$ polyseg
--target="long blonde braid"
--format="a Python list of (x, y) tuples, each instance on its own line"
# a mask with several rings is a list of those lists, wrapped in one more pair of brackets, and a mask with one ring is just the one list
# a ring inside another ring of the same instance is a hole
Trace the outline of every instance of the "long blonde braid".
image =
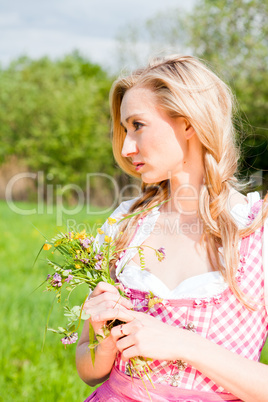
[[(227, 85), (222, 81), (201, 61), (191, 56), (181, 56), (175, 55), (162, 59), (155, 59), (146, 68), (138, 70), (129, 76), (119, 78), (114, 84), (111, 91), (110, 99), (113, 124), (113, 150), (116, 161), (125, 172), (135, 177), (141, 176), (134, 169), (130, 159), (122, 157), (121, 152), (125, 137), (124, 130), (120, 124), (120, 106), (125, 93), (134, 86), (147, 88), (153, 91), (159, 105), (172, 117), (180, 116), (186, 118), (194, 129), (203, 147), (204, 172), (204, 184), (201, 190), (199, 200), (199, 214), (204, 226), (204, 235), (209, 259), (214, 269), (220, 270), (236, 297), (249, 309), (254, 309), (254, 306), (241, 291), (235, 279), (239, 260), (238, 245), (239, 237), (249, 235), (260, 226), (268, 215), (268, 196), (265, 197), (263, 209), (252, 224), (243, 230), (239, 230), (230, 213), (229, 201), (232, 189), (237, 187), (237, 181), (235, 175), (237, 169), (238, 151), (235, 142), (235, 133), (232, 120), (234, 100), (231, 92)], [(153, 186), (142, 183), (142, 195), (132, 207), (130, 212), (139, 211), (157, 204), (169, 198), (168, 179)], [(139, 216), (124, 222), (122, 226), (123, 235), (118, 238), (117, 245), (119, 249), (125, 247), (128, 243)], [(223, 247), (224, 266), (219, 257), (219, 247)]]

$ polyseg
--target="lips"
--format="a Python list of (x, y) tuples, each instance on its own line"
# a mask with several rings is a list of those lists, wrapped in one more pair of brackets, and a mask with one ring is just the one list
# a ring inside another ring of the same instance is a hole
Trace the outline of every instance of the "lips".
[(139, 162), (133, 162), (133, 164), (135, 167), (135, 169), (136, 171), (140, 169), (144, 164), (145, 163)]
[(135, 166), (142, 165), (145, 163), (139, 162), (133, 162), (134, 167)]

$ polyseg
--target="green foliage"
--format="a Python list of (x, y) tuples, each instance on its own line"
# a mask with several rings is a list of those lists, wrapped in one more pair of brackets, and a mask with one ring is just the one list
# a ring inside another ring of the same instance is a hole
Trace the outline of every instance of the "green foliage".
[(235, 1), (229, 0), (199, 0), (190, 18), (187, 19), (186, 27), (189, 37), (189, 45), (194, 50), (194, 54), (210, 62), (223, 76), (233, 89), (237, 97), (242, 124), (237, 128), (243, 131), (239, 133), (243, 157), (241, 166), (244, 171), (258, 169), (268, 172), (268, 106), (267, 102), (268, 96), (268, 84), (267, 80), (268, 64), (268, 3), (261, 0), (239, 0)]
[[(235, 119), (238, 135), (238, 142), (241, 147), (242, 158), (241, 163), (241, 172), (245, 175), (260, 169), (266, 173), (267, 181), (268, 163), (268, 83), (267, 79), (268, 61), (268, 2), (261, 0), (197, 0), (192, 10), (187, 13), (177, 7), (157, 15), (135, 30), (135, 25), (129, 27), (129, 36), (124, 30), (124, 38), (120, 38), (120, 47), (125, 49), (125, 59), (120, 62), (127, 62), (129, 55), (134, 64), (140, 63), (140, 54), (133, 56), (132, 42), (135, 38), (134, 44), (140, 43), (146, 39), (149, 43), (149, 53), (159, 53), (159, 49), (167, 49), (166, 53), (192, 54), (203, 59), (208, 62), (210, 67), (230, 85), (238, 100), (239, 109)], [(131, 48), (131, 54), (127, 50)]]
[(268, 338), (261, 352), (260, 358), (260, 362), (264, 363), (262, 364), (267, 364), (268, 366)]
[(113, 174), (114, 170), (110, 138), (109, 109), (108, 96), (112, 78), (99, 66), (91, 63), (75, 52), (56, 62), (44, 57), (35, 61), (23, 56), (11, 63), (9, 67), (0, 71), (0, 100), (1, 104), (0, 115), (0, 140), (2, 145), (0, 151), (0, 162), (4, 160), (8, 155), (16, 154), (32, 171), (43, 171), (46, 175), (51, 173), (49, 183), (65, 184), (74, 183), (84, 189), (86, 184), (86, 174), (92, 172), (104, 172), (108, 174)]

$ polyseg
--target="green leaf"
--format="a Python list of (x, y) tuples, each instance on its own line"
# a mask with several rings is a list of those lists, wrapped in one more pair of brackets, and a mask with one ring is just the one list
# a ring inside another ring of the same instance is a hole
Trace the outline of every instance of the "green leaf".
[[(100, 342), (94, 341), (93, 343), (88, 345), (88, 347), (91, 351), (95, 351), (94, 350), (99, 343)], [(94, 362), (96, 361), (94, 360), (95, 358), (95, 354), (94, 352), (94, 359), (93, 357)], [(94, 366), (94, 363), (93, 364)]]
[(99, 334), (96, 334), (96, 337), (99, 342), (101, 342), (104, 338), (105, 337)]
[(52, 328), (47, 328), (47, 330), (55, 333), (61, 333), (59, 331)]
[(91, 348), (91, 345), (95, 345), (95, 339), (95, 334), (94, 329), (91, 323), (89, 321), (89, 345), (91, 357), (93, 367), (95, 362), (95, 346), (94, 347), (94, 348)]
[(72, 334), (75, 330), (76, 326), (75, 325), (71, 325), (68, 329), (68, 332), (69, 330)]

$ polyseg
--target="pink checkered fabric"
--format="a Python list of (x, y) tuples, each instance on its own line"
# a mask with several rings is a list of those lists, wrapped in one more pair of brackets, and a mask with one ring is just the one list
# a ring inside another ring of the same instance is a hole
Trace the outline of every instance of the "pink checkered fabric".
[[(258, 361), (267, 335), (268, 323), (268, 318), (264, 304), (264, 276), (262, 262), (262, 227), (247, 238), (242, 239), (240, 251), (241, 258), (236, 278), (242, 291), (258, 303), (257, 311), (250, 311), (239, 302), (229, 288), (215, 297), (202, 299), (192, 299), (194, 298), (171, 300), (164, 300), (148, 310), (148, 294), (136, 290), (126, 289), (136, 311), (145, 312), (170, 325), (194, 330), (198, 334), (220, 345), (233, 352), (252, 360)], [(149, 366), (152, 371), (150, 375), (153, 382), (172, 385), (184, 389), (217, 393), (228, 392), (190, 365), (184, 366), (177, 362), (156, 361), (149, 362)], [(120, 353), (116, 357), (115, 367), (122, 372), (129, 375), (128, 363), (122, 361)], [(259, 208), (253, 207), (249, 219), (253, 219), (262, 204), (258, 203)]]

